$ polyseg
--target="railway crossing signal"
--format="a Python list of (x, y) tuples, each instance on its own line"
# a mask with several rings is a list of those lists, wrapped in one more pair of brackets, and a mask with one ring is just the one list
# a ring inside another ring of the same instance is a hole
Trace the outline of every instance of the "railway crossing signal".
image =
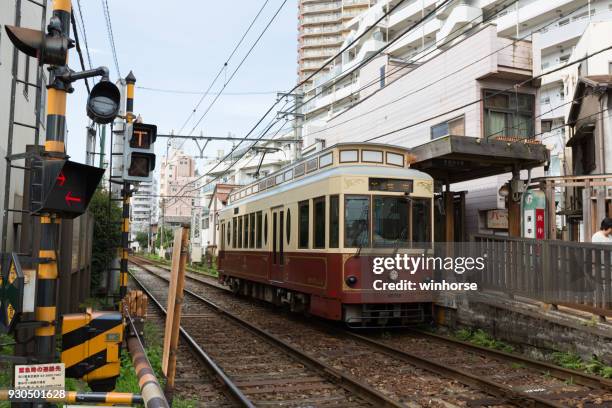
[(55, 214), (70, 219), (74, 218), (84, 213), (102, 177), (104, 170), (97, 167), (82, 164), (66, 160), (43, 159), (33, 161), (32, 172), (31, 195), (30, 211), (36, 215)]
[(6, 265), (3, 265), (0, 277), (0, 331), (6, 333), (11, 332), (22, 311), (24, 288), (24, 275), (18, 257), (16, 253), (12, 253), (6, 260)]
[(123, 180), (127, 182), (148, 182), (152, 181), (153, 171), (155, 168), (155, 161), (154, 144), (157, 134), (157, 126), (152, 124), (147, 124), (134, 122), (126, 124), (125, 133), (125, 138), (123, 154)]

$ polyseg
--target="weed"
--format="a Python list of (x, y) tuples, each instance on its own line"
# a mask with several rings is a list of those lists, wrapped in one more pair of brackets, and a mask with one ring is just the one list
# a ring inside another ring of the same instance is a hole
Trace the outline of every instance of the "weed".
[(514, 369), (521, 369), (526, 367), (524, 363), (519, 363), (513, 362), (515, 363), (511, 363), (511, 367)]
[(197, 400), (189, 399), (174, 398), (172, 402), (172, 407), (175, 408), (195, 408), (199, 406), (198, 402)]
[(514, 351), (514, 347), (511, 345), (501, 341), (494, 338), (483, 330), (479, 329), (473, 331), (469, 329), (461, 329), (456, 331), (454, 335), (456, 338), (462, 341), (467, 341), (480, 346), (493, 349), (499, 350), (510, 353)]

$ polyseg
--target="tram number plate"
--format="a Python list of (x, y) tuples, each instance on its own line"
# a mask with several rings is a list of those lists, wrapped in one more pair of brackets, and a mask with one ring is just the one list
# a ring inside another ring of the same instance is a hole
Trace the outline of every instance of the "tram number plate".
[(396, 179), (380, 178), (369, 178), (369, 191), (377, 191), (400, 192), (411, 193), (413, 190), (413, 181), (411, 180)]

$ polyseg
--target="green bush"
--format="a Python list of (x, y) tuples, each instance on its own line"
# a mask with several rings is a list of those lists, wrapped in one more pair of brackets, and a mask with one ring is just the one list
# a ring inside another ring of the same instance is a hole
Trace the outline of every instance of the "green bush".
[(112, 260), (117, 254), (117, 247), (119, 242), (121, 242), (121, 230), (122, 210), (116, 201), (110, 201), (110, 219), (109, 216), (109, 195), (106, 190), (98, 189), (94, 194), (89, 205), (89, 210), (92, 214), (94, 218), (94, 225), (92, 249), (91, 282), (91, 286), (92, 294), (97, 294), (102, 284), (101, 279), (102, 275), (109, 265)]

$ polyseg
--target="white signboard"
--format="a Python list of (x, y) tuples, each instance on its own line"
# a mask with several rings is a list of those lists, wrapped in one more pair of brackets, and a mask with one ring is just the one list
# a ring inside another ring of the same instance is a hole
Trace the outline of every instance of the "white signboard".
[(52, 363), (50, 364), (20, 365), (15, 365), (15, 389), (65, 389), (65, 367), (63, 363)]
[(488, 210), (486, 214), (486, 227), (492, 229), (508, 229), (508, 210), (496, 209), (498, 210)]

